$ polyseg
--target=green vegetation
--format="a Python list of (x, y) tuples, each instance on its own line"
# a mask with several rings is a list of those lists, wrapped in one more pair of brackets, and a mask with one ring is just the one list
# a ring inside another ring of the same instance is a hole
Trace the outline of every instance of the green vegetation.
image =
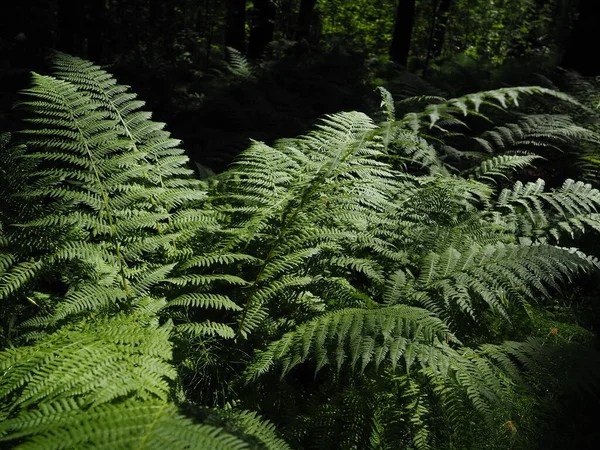
[(596, 450), (600, 436), (594, 419), (600, 393), (600, 246), (600, 61), (587, 51), (596, 34), (592, 0), (169, 0), (88, 0), (35, 0), (0, 6), (0, 449), (115, 449)]
[[(510, 110), (538, 97), (560, 109), (586, 110), (568, 95), (540, 87), (503, 88), (454, 98), (427, 97), (396, 105), (390, 93), (381, 87), (382, 112), (376, 120), (356, 111), (328, 115), (308, 134), (267, 145), (256, 141), (224, 173), (197, 181), (178, 143), (142, 109), (143, 103), (101, 68), (79, 58), (57, 53), (52, 76), (34, 74), (17, 107), (26, 128), (2, 139), (0, 193), (7, 201), (0, 212), (2, 325), (0, 441), (16, 449), (105, 448), (272, 448), (353, 448), (478, 449), (535, 448), (542, 433), (552, 433), (551, 417), (565, 395), (597, 389), (598, 355), (591, 346), (594, 337), (574, 322), (566, 309), (577, 279), (600, 268), (599, 260), (576, 249), (577, 236), (600, 229), (600, 192), (591, 185), (567, 179), (555, 188), (546, 188), (543, 181), (511, 181), (515, 173), (531, 170), (545, 151), (598, 143), (598, 136), (563, 114), (510, 114)], [(476, 124), (500, 114), (504, 118), (496, 127), (478, 131)], [(396, 117), (399, 106), (413, 110)]]

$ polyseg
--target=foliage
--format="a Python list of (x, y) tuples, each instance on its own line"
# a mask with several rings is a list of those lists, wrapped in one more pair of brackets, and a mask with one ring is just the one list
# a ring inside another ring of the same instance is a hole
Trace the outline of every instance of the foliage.
[(392, 36), (393, 22), (395, 15), (395, 2), (386, 0), (370, 1), (365, 0), (359, 1), (337, 0), (318, 2), (318, 10), (320, 18), (320, 37), (325, 48), (340, 45), (344, 47), (366, 52), (371, 55), (386, 52), (391, 43)]
[[(160, 123), (149, 121), (150, 114), (139, 109), (144, 105), (99, 67), (59, 53), (55, 60), (55, 78), (33, 74), (33, 84), (20, 107), (28, 111), (31, 128), (19, 133), (29, 149), (28, 153), (8, 151), (9, 165), (28, 169), (3, 174), (2, 185), (19, 189), (14, 200), (19, 207), (3, 213), (3, 260), (0, 293), (17, 311), (5, 319), (22, 330), (17, 336), (3, 336), (8, 346), (2, 356), (4, 419), (1, 435), (4, 441), (33, 435), (21, 447), (62, 448), (68, 434), (67, 444), (129, 448), (148, 442), (160, 447), (245, 448), (244, 440), (209, 426), (196, 425), (179, 414), (175, 405), (177, 381), (170, 339), (184, 324), (173, 324), (171, 318), (159, 326), (159, 313), (166, 306), (160, 286), (189, 251), (189, 240), (198, 226), (210, 226), (211, 215), (185, 206), (205, 196), (200, 183), (189, 176), (193, 172), (185, 167), (187, 159)], [(227, 325), (200, 320), (201, 334), (226, 333)], [(87, 432), (92, 422), (98, 434)], [(217, 308), (227, 307), (218, 301), (211, 304)]]
[[(446, 144), (469, 119), (490, 120), (485, 109), (502, 110), (516, 106), (522, 97), (543, 94), (578, 105), (568, 97), (545, 88), (527, 87), (478, 92), (454, 99), (425, 98), (425, 107), (398, 117), (392, 95), (382, 89), (383, 118), (378, 123), (362, 112), (328, 114), (309, 134), (268, 144), (255, 141), (225, 172), (201, 181), (194, 178), (178, 142), (142, 108), (144, 104), (97, 65), (63, 54), (56, 54), (52, 77), (35, 74), (18, 107), (27, 126), (13, 138), (2, 137), (2, 161), (14, 170), (0, 172), (0, 192), (10, 200), (0, 213), (0, 296), (3, 300), (0, 407), (0, 440), (13, 448), (254, 448), (396, 448), (435, 449), (532, 448), (543, 426), (543, 415), (561, 393), (561, 376), (569, 367), (588, 368), (571, 374), (569, 388), (596, 391), (598, 353), (583, 343), (569, 343), (535, 331), (541, 317), (568, 290), (576, 276), (600, 269), (600, 261), (573, 247), (573, 237), (598, 229), (599, 191), (590, 185), (566, 179), (561, 187), (547, 189), (543, 181), (512, 181), (513, 174), (538, 161), (535, 153), (512, 152), (513, 146), (541, 146), (596, 137), (564, 118), (525, 116), (514, 124), (483, 132), (474, 138), (482, 150), (473, 159)], [(498, 433), (472, 433), (490, 426)]]
[(554, 16), (558, 7), (558, 2), (546, 2), (541, 8), (535, 0), (518, 1), (506, 0), (494, 3), (494, 7), (489, 8), (489, 3), (476, 1), (463, 0), (455, 2), (448, 38), (450, 41), (448, 45), (470, 56), (486, 59), (496, 63), (501, 63), (508, 57), (547, 51), (551, 50), (551, 46), (555, 44), (550, 28), (553, 23)]

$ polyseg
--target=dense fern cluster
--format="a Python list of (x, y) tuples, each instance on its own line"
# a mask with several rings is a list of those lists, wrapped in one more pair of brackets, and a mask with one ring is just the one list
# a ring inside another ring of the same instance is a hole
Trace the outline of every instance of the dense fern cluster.
[[(570, 246), (579, 233), (600, 229), (600, 192), (590, 185), (567, 179), (560, 188), (546, 189), (543, 181), (509, 183), (511, 174), (537, 161), (536, 146), (595, 141), (595, 134), (572, 123), (568, 117), (526, 116), (472, 138), (480, 152), (464, 152), (450, 144), (465, 117), (483, 117), (483, 107), (509, 108), (523, 95), (544, 94), (572, 101), (564, 95), (541, 88), (513, 88), (474, 94), (448, 101), (438, 98), (423, 110), (396, 118), (393, 97), (383, 89), (384, 120), (378, 123), (361, 112), (327, 115), (311, 134), (269, 145), (255, 141), (226, 172), (199, 182), (177, 142), (141, 108), (144, 104), (103, 70), (86, 61), (58, 53), (52, 76), (35, 75), (18, 108), (28, 127), (11, 138), (2, 136), (0, 195), (7, 200), (0, 213), (0, 289), (3, 351), (0, 355), (0, 441), (16, 448), (390, 448), (441, 449), (531, 447), (539, 427), (534, 410), (542, 412), (556, 395), (538, 386), (583, 358), (597, 360), (598, 354), (581, 344), (561, 344), (531, 331), (536, 313), (553, 303), (576, 275), (600, 268), (599, 261)], [(597, 374), (591, 370), (579, 373), (591, 387)], [(475, 431), (491, 426), (494, 431), (484, 437)]]

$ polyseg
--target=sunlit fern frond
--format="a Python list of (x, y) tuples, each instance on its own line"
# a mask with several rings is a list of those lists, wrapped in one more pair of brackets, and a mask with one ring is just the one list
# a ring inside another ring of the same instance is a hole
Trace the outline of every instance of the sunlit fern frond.
[(415, 287), (418, 291), (423, 289), (429, 292), (426, 307), (444, 316), (456, 306), (463, 312), (468, 314), (475, 320), (482, 315), (476, 312), (478, 302), (483, 301), (491, 309), (500, 313), (508, 319), (503, 303), (505, 296), (516, 298), (523, 295), (532, 300), (541, 296), (550, 297), (549, 288), (561, 291), (561, 284), (569, 280), (574, 274), (600, 268), (598, 261), (570, 249), (562, 249), (547, 245), (529, 246), (499, 243), (492, 245), (449, 246), (441, 252), (432, 252), (423, 259), (421, 272)]
[(0, 367), (4, 374), (0, 397), (5, 401), (10, 399), (10, 410), (29, 409), (33, 406), (74, 397), (86, 399), (81, 405), (92, 406), (110, 402), (118, 398), (129, 397), (141, 400), (158, 399), (167, 400), (176, 373), (171, 364), (172, 352), (169, 336), (172, 325), (159, 326), (157, 319), (142, 313), (127, 316), (122, 315), (109, 319), (100, 319), (65, 327), (30, 346), (7, 349), (0, 356)]
[(508, 173), (518, 171), (524, 168), (532, 165), (534, 161), (540, 158), (539, 156), (530, 154), (510, 154), (508, 155), (500, 155), (483, 161), (473, 172), (472, 178), (478, 180), (495, 183), (497, 182), (495, 177), (505, 179), (509, 179)]
[(218, 180), (212, 202), (226, 218), (231, 229), (229, 241), (225, 240), (226, 251), (250, 253), (259, 268), (247, 288), (244, 309), (239, 320), (242, 337), (259, 326), (274, 299), (278, 299), (280, 312), (286, 310), (309, 294), (325, 298), (337, 283), (336, 279), (354, 272), (377, 282), (383, 282), (380, 265), (360, 256), (367, 248), (376, 249), (385, 257), (395, 257), (396, 249), (382, 240), (377, 241), (371, 229), (377, 217), (393, 206), (389, 197), (397, 184), (394, 172), (384, 163), (376, 160), (381, 153), (381, 143), (370, 134), (376, 127), (366, 115), (358, 113), (345, 113), (330, 116), (311, 133), (304, 137), (278, 142), (273, 148), (256, 142), (237, 160), (232, 169)]
[(541, 87), (527, 86), (525, 87), (516, 87), (504, 88), (488, 91), (483, 91), (448, 100), (443, 100), (436, 104), (429, 104), (423, 112), (406, 114), (400, 121), (415, 131), (419, 131), (425, 127), (431, 129), (439, 126), (437, 122), (444, 120), (451, 124), (461, 124), (460, 120), (456, 117), (472, 115), (481, 116), (480, 108), (484, 105), (496, 108), (507, 108), (511, 106), (519, 106), (519, 97), (529, 95), (547, 95), (570, 103), (579, 104), (576, 100), (564, 93)]
[[(109, 292), (103, 294), (95, 283), (107, 286), (117, 283), (127, 296), (140, 297), (156, 291), (174, 268), (191, 251), (187, 243), (198, 230), (214, 227), (216, 222), (211, 212), (195, 209), (190, 205), (206, 197), (201, 183), (193, 178), (182, 149), (177, 148), (179, 141), (170, 138), (162, 124), (149, 121), (150, 114), (139, 110), (143, 104), (103, 70), (89, 62), (58, 53), (55, 57), (55, 74), (63, 79), (34, 75), (34, 85), (25, 91), (20, 107), (27, 114), (30, 127), (19, 135), (29, 148), (20, 159), (12, 158), (13, 167), (30, 167), (14, 203), (41, 203), (44, 207), (20, 219), (26, 222), (13, 229), (8, 237), (14, 243), (27, 242), (30, 247), (20, 249), (24, 256), (33, 257), (51, 273), (59, 271), (64, 278), (71, 274), (74, 289), (86, 294), (70, 293), (54, 318), (59, 319), (86, 311), (106, 311), (111, 304), (105, 300), (121, 298)], [(35, 235), (43, 244), (31, 246)], [(154, 255), (155, 262), (145, 264), (150, 255)], [(86, 276), (90, 282), (86, 288)]]
[(91, 97), (110, 118), (116, 121), (116, 127), (122, 138), (130, 142), (131, 149), (142, 154), (147, 162), (151, 164), (144, 174), (149, 181), (161, 187), (200, 187), (199, 181), (189, 177), (192, 172), (187, 165), (189, 161), (183, 150), (178, 147), (180, 141), (172, 138), (164, 129), (165, 124), (151, 121), (151, 113), (141, 110), (145, 103), (137, 98), (136, 94), (129, 92), (128, 86), (121, 85), (108, 73), (100, 67), (88, 61), (58, 52), (53, 57), (54, 68), (53, 75), (58, 78), (67, 81)]
[(230, 47), (226, 47), (228, 60), (226, 66), (230, 73), (239, 78), (244, 79), (250, 79), (254, 78), (254, 74), (255, 70), (245, 56), (239, 51), (234, 48)]
[(163, 449), (186, 449), (190, 448), (224, 450), (239, 450), (253, 448), (241, 439), (213, 426), (198, 424), (183, 416), (174, 404), (156, 400), (141, 401), (132, 399), (90, 407), (75, 399), (65, 399), (42, 405), (37, 409), (25, 412), (13, 418), (5, 419), (0, 425), (0, 439), (9, 445), (14, 444), (11, 448), (23, 450), (34, 449), (55, 450), (80, 447), (99, 449), (116, 449), (128, 450), (132, 448)]
[(567, 179), (560, 188), (549, 191), (545, 191), (545, 184), (543, 180), (539, 180), (525, 184), (517, 181), (513, 187), (502, 190), (495, 204), (495, 208), (498, 212), (496, 218), (521, 235), (539, 239), (546, 237), (552, 237), (556, 242), (560, 242), (562, 235), (566, 234), (572, 236), (583, 231), (588, 227), (598, 230), (598, 208), (600, 204), (600, 192), (589, 184)]
[(577, 145), (583, 142), (598, 142), (598, 136), (592, 131), (577, 125), (571, 117), (562, 115), (534, 114), (520, 116), (518, 121), (502, 125), (489, 130), (474, 138), (484, 151), (491, 153), (503, 152), (508, 150), (531, 151), (536, 151), (540, 153), (547, 149), (558, 148), (568, 145)]

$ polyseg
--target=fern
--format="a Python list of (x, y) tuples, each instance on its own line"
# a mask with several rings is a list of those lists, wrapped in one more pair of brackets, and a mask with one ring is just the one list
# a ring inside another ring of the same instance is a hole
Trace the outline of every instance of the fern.
[[(309, 363), (319, 371), (330, 365), (338, 375), (345, 364), (366, 375), (378, 366), (396, 367), (401, 359), (406, 368), (415, 370), (429, 382), (413, 386), (415, 396), (410, 410), (416, 415), (421, 401), (427, 401), (423, 390), (430, 383), (436, 399), (446, 405), (462, 404), (460, 411), (472, 409), (492, 420), (498, 420), (498, 407), (513, 394), (512, 384), (501, 370), (482, 359), (468, 347), (455, 351), (441, 335), (436, 342), (411, 343), (393, 352), (387, 342), (397, 305), (381, 309), (374, 305), (383, 301), (390, 305), (412, 303), (452, 323), (464, 322), (461, 313), (478, 322), (484, 317), (483, 306), (510, 321), (509, 309), (514, 302), (529, 305), (528, 301), (544, 296), (549, 297), (575, 274), (598, 267), (597, 261), (578, 252), (541, 243), (533, 245), (525, 239), (527, 232), (499, 219), (492, 211), (503, 202), (502, 195), (496, 203), (494, 189), (481, 183), (449, 177), (416, 177), (396, 172), (394, 182), (372, 180), (368, 198), (385, 199), (385, 207), (370, 203), (369, 221), (361, 221), (360, 208), (351, 199), (336, 205), (339, 194), (321, 193), (318, 198), (337, 211), (337, 226), (351, 227), (359, 235), (348, 244), (340, 233), (335, 248), (344, 249), (345, 257), (330, 257), (325, 267), (319, 260), (326, 247), (329, 256), (335, 241), (315, 240), (312, 250), (297, 247), (305, 240), (295, 238), (293, 247), (280, 247), (289, 263), (280, 262), (273, 270), (263, 269), (261, 282), (267, 284), (270, 276), (291, 273), (301, 268), (320, 265), (329, 273), (335, 269), (330, 264), (349, 261), (353, 271), (368, 281), (370, 298), (357, 309), (348, 309), (353, 304), (334, 303), (338, 310), (323, 314), (321, 310), (315, 310), (316, 317), (301, 323), (258, 352), (245, 376), (257, 384), (277, 365), (286, 374)], [(321, 162), (323, 149), (340, 146), (346, 137), (329, 128), (319, 141), (287, 140), (278, 154), (261, 144), (242, 156), (241, 163), (252, 180), (270, 179), (270, 185), (260, 181), (260, 187), (247, 196), (234, 196), (255, 207), (222, 211), (239, 215), (255, 213), (250, 236), (265, 245), (278, 230), (280, 217), (286, 218), (292, 190), (290, 169), (311, 164), (302, 160), (297, 148)], [(256, 304), (269, 304), (274, 298), (285, 299), (280, 286), (295, 287), (296, 282), (316, 293), (310, 281), (310, 270), (303, 269), (301, 278), (288, 275), (256, 296)], [(474, 173), (480, 176), (505, 176), (508, 170), (525, 166), (536, 159), (535, 155), (498, 157)], [(577, 188), (571, 201), (562, 196), (558, 203), (577, 203), (578, 213), (590, 214), (595, 206), (593, 190)], [(414, 423), (414, 444), (426, 449), (436, 437), (428, 432), (426, 407), (421, 413), (424, 418)], [(381, 133), (364, 130), (364, 139), (383, 144), (382, 151), (392, 151), (391, 125), (382, 123)], [(314, 213), (316, 206), (310, 211), (312, 230), (305, 226), (293, 235), (310, 236), (323, 217)], [(254, 326), (266, 328), (274, 312), (256, 309)], [(559, 209), (549, 203), (539, 207), (545, 216), (555, 217)], [(324, 167), (343, 167), (335, 153), (331, 160), (317, 169), (320, 174)], [(347, 213), (337, 205), (352, 208), (352, 220), (344, 221)], [(392, 335), (391, 342), (398, 346), (408, 338)], [(336, 120), (335, 125), (353, 130), (354, 124)], [(287, 318), (283, 331), (301, 318)], [(370, 245), (356, 245), (364, 234)], [(389, 106), (386, 114), (390, 120), (395, 112)], [(519, 210), (514, 214), (524, 220), (525, 211)], [(247, 182), (241, 172), (234, 181)], [(421, 317), (417, 322), (425, 331), (427, 327)], [(292, 198), (305, 200), (301, 191)], [(387, 283), (385, 273), (396, 274)], [(260, 148), (263, 153), (256, 157), (253, 152)], [(459, 422), (460, 413), (450, 413)], [(549, 199), (561, 194), (546, 193)], [(453, 381), (452, 389), (448, 387), (449, 376)], [(489, 213), (478, 212), (482, 205)], [(288, 240), (285, 234), (277, 244)], [(387, 155), (372, 153), (375, 158)]]
[[(328, 364), (333, 364), (339, 373), (346, 360), (355, 371), (358, 365), (361, 372), (370, 364), (380, 366), (382, 362), (389, 360), (390, 367), (395, 367), (402, 358), (408, 371), (416, 358), (428, 358), (427, 352), (438, 342), (445, 340), (449, 331), (443, 323), (430, 315), (426, 310), (403, 306), (371, 310), (344, 309), (318, 318), (299, 327), (295, 331), (288, 333), (280, 340), (273, 343), (264, 351), (257, 355), (257, 361), (248, 370), (248, 377), (252, 379), (265, 372), (276, 362), (282, 365), (284, 374), (310, 356), (316, 361), (316, 371)], [(433, 360), (432, 364), (444, 364)]]
[(198, 425), (183, 417), (173, 405), (156, 400), (143, 402), (132, 400), (102, 405), (88, 409), (75, 400), (69, 399), (43, 405), (37, 410), (27, 412), (13, 419), (4, 420), (0, 426), (0, 441), (28, 438), (26, 442), (13, 447), (17, 449), (45, 449), (50, 450), (82, 446), (98, 449), (123, 449), (140, 448), (159, 449), (170, 448), (174, 449), (205, 448), (229, 450), (250, 448), (244, 441), (217, 428), (207, 425)]
[(545, 147), (549, 148), (562, 146), (566, 143), (597, 142), (598, 137), (591, 131), (575, 124), (570, 117), (559, 115), (541, 115), (527, 114), (516, 122), (496, 127), (475, 138), (476, 142), (488, 153), (496, 153), (510, 149), (517, 150), (524, 150), (528, 148)]
[[(600, 268), (600, 263), (562, 240), (599, 227), (597, 189), (568, 179), (559, 189), (547, 190), (543, 182), (509, 184), (513, 173), (541, 160), (533, 150), (595, 143), (596, 136), (563, 116), (523, 115), (465, 139), (470, 119), (489, 120), (483, 106), (503, 111), (525, 95), (544, 94), (578, 105), (568, 96), (541, 88), (509, 88), (472, 94), (456, 99), (426, 98), (427, 107), (397, 119), (393, 97), (382, 89), (384, 122), (378, 124), (364, 113), (350, 112), (327, 115), (310, 134), (269, 144), (254, 141), (226, 172), (202, 181), (196, 180), (178, 143), (141, 108), (144, 104), (97, 65), (67, 55), (55, 54), (53, 76), (35, 75), (18, 108), (28, 124), (12, 144), (0, 137), (1, 159), (12, 171), (0, 170), (0, 192), (9, 200), (0, 212), (0, 296), (3, 300), (0, 405), (0, 441), (18, 448), (372, 448), (479, 448), (473, 430), (512, 424), (526, 448), (529, 408), (545, 406), (548, 394), (535, 389), (543, 380), (556, 384), (560, 370), (574, 362), (565, 352), (592, 358), (596, 353), (530, 338), (534, 313), (560, 297), (576, 274)], [(582, 372), (581, 386), (593, 388), (595, 371)], [(504, 326), (523, 341), (502, 343)], [(493, 435), (500, 447), (513, 438), (500, 431)]]
[[(550, 297), (547, 287), (552, 287), (559, 290), (559, 282), (568, 280), (572, 274), (600, 267), (595, 259), (588, 259), (583, 255), (568, 249), (562, 249), (546, 246), (507, 245), (500, 243), (484, 246), (473, 244), (465, 248), (449, 246), (440, 253), (432, 252), (424, 258), (422, 271), (415, 284), (415, 290), (427, 292), (421, 301), (428, 307), (449, 318), (446, 311), (452, 310), (449, 305), (453, 304), (476, 320), (480, 314), (476, 312), (476, 300), (480, 299), (493, 310), (508, 318), (503, 304), (505, 295), (524, 295), (529, 298), (535, 298), (540, 295)], [(443, 300), (444, 305), (435, 305), (436, 299)], [(430, 291), (437, 291), (437, 295)]]
[[(285, 140), (272, 149), (263, 144), (254, 144), (236, 163), (235, 168), (219, 181), (214, 203), (222, 214), (230, 216), (229, 223), (233, 225), (232, 238), (226, 245), (227, 251), (259, 251), (252, 255), (260, 264), (248, 288), (249, 293), (239, 323), (239, 335), (244, 336), (259, 326), (266, 313), (264, 308), (276, 297), (293, 302), (304, 291), (311, 290), (318, 296), (323, 296), (331, 283), (336, 283), (335, 278), (349, 271), (363, 274), (375, 280), (382, 279), (378, 268), (369, 261), (353, 256), (344, 256), (339, 247), (358, 240), (366, 230), (361, 224), (367, 224), (371, 212), (382, 211), (388, 203), (387, 192), (394, 184), (393, 173), (384, 165), (371, 159), (379, 153), (378, 144), (364, 141), (366, 132), (375, 128), (369, 118), (356, 112), (332, 116), (324, 122), (319, 131), (298, 142), (300, 151), (288, 146)], [(333, 277), (316, 277), (317, 272), (313, 271), (297, 276), (286, 275), (310, 264), (321, 274), (327, 266)], [(219, 191), (227, 191), (227, 202), (221, 207)], [(334, 207), (338, 213), (334, 218), (328, 213)], [(394, 248), (383, 244), (391, 252)], [(342, 223), (349, 229), (341, 229)]]
[(449, 100), (441, 99), (441, 103), (428, 105), (423, 112), (406, 114), (400, 121), (418, 132), (422, 127), (433, 128), (439, 128), (438, 121), (443, 120), (456, 124), (460, 124), (460, 120), (456, 116), (480, 115), (480, 108), (484, 105), (496, 108), (507, 108), (512, 105), (519, 106), (519, 97), (526, 95), (546, 95), (575, 104), (579, 104), (576, 100), (569, 96), (560, 92), (540, 87), (509, 87), (488, 91), (484, 91)]
[[(600, 201), (598, 190), (587, 184), (568, 179), (563, 183), (562, 187), (551, 192), (544, 192), (544, 184), (543, 180), (524, 185), (518, 181), (512, 189), (505, 189), (500, 193), (496, 206), (498, 210), (506, 215), (504, 219), (508, 226), (517, 227), (520, 234), (541, 237), (549, 234), (559, 243), (562, 234), (574, 235), (576, 231), (582, 232), (587, 227), (598, 229), (597, 207)], [(552, 209), (555, 215), (549, 217), (545, 210)]]
[[(199, 229), (209, 228), (214, 221), (210, 214), (186, 206), (205, 197), (200, 183), (191, 177), (192, 171), (185, 167), (188, 160), (160, 124), (149, 121), (150, 114), (139, 110), (144, 105), (103, 70), (86, 61), (58, 53), (55, 58), (55, 74), (64, 80), (35, 76), (33, 87), (25, 91), (30, 101), (22, 102), (22, 107), (33, 112), (32, 123), (45, 123), (45, 128), (33, 128), (25, 133), (27, 145), (38, 150), (25, 156), (39, 168), (30, 175), (30, 188), (19, 195), (27, 200), (51, 198), (53, 203), (48, 212), (30, 220), (21, 228), (37, 235), (46, 234), (49, 227), (62, 230), (51, 250), (41, 255), (39, 265), (57, 268), (66, 265), (84, 265), (88, 278), (92, 272), (87, 266), (91, 264), (96, 270), (89, 283), (78, 279), (68, 294), (65, 302), (57, 307), (53, 320), (63, 320), (71, 314), (80, 314), (85, 311), (106, 311), (116, 299), (126, 303), (134, 298), (154, 293), (190, 251), (185, 243)], [(120, 288), (126, 297), (115, 292)], [(154, 259), (148, 265), (142, 261)]]
[(379, 88), (383, 98), (382, 103), (385, 107), (387, 121), (381, 125), (386, 144), (392, 151), (388, 159), (406, 164), (408, 168), (432, 174), (446, 174), (456, 170), (469, 173), (475, 170), (472, 160), (481, 161), (488, 159), (490, 154), (505, 153), (516, 155), (540, 154), (546, 158), (549, 151), (580, 152), (581, 145), (594, 144), (598, 142), (597, 134), (586, 128), (577, 125), (569, 116), (545, 114), (518, 114), (514, 120), (507, 114), (494, 119), (505, 122), (476, 136), (469, 128), (474, 124), (476, 128), (481, 128), (480, 122), (494, 123), (488, 114), (483, 112), (483, 106), (501, 111), (520, 106), (518, 100), (521, 96), (542, 95), (553, 97), (580, 110), (585, 110), (584, 106), (568, 95), (543, 88), (526, 87), (501, 89), (473, 94), (449, 100), (439, 97), (415, 99), (431, 103), (424, 110), (407, 113), (400, 119), (396, 119), (391, 96), (385, 89)]
[(532, 155), (501, 155), (484, 161), (481, 163), (480, 167), (476, 168), (474, 172), (474, 179), (495, 182), (494, 177), (500, 177), (506, 179), (510, 178), (505, 174), (519, 170), (531, 165), (540, 156)]
[(226, 66), (230, 73), (237, 77), (244, 79), (250, 79), (254, 78), (254, 69), (246, 58), (237, 50), (231, 47), (227, 47), (228, 63), (227, 61)]
[(224, 429), (231, 434), (238, 435), (243, 438), (249, 443), (251, 448), (262, 448), (272, 450), (288, 450), (290, 448), (278, 435), (274, 425), (260, 418), (255, 412), (249, 411), (230, 409), (213, 409), (205, 411), (206, 415), (203, 419), (203, 423)]
[[(60, 54), (55, 58), (59, 79), (33, 74), (33, 86), (23, 93), (28, 98), (19, 105), (29, 116), (30, 128), (19, 133), (28, 150), (3, 153), (22, 179), (3, 174), (2, 187), (23, 213), (1, 216), (10, 228), (3, 235), (1, 293), (18, 301), (31, 292), (31, 303), (40, 309), (21, 323), (20, 343), (30, 340), (34, 344), (5, 350), (1, 356), (5, 380), (2, 391), (4, 441), (27, 438), (22, 447), (63, 448), (65, 440), (56, 436), (69, 435), (66, 445), (114, 448), (130, 448), (150, 440), (159, 447), (246, 448), (243, 438), (236, 438), (210, 426), (196, 425), (178, 415), (172, 396), (177, 377), (170, 341), (185, 324), (158, 325), (158, 316), (168, 304), (159, 298), (170, 276), (176, 273), (180, 280), (189, 266), (178, 266), (190, 253), (190, 239), (215, 224), (211, 214), (188, 206), (206, 197), (200, 182), (193, 180), (184, 155), (160, 125), (149, 121), (149, 114), (137, 111), (143, 104), (101, 69), (85, 61)], [(193, 326), (195, 335), (232, 337), (227, 324), (206, 320)], [(209, 303), (196, 303), (198, 308), (232, 309), (232, 302), (216, 294)], [(63, 295), (47, 295), (33, 290), (56, 283), (66, 287)], [(187, 290), (179, 299), (198, 298), (191, 277), (178, 285)], [(170, 434), (151, 427), (162, 421)], [(88, 433), (92, 422), (99, 426), (97, 434)], [(228, 262), (227, 256), (218, 256), (217, 261)], [(43, 244), (36, 247), (34, 237)], [(156, 431), (164, 437), (152, 437)]]
[[(6, 350), (1, 356), (0, 365), (4, 373), (1, 395), (3, 399), (10, 398), (14, 408), (27, 408), (33, 405), (62, 399), (66, 393), (68, 399), (75, 394), (86, 399), (84, 405), (93, 406), (109, 402), (120, 397), (134, 396), (140, 400), (156, 399), (167, 400), (170, 387), (168, 383), (177, 377), (171, 363), (171, 346), (169, 339), (170, 326), (159, 327), (155, 319), (147, 325), (148, 317), (134, 315), (96, 321), (63, 328), (32, 346)], [(112, 382), (107, 385), (107, 378)]]

